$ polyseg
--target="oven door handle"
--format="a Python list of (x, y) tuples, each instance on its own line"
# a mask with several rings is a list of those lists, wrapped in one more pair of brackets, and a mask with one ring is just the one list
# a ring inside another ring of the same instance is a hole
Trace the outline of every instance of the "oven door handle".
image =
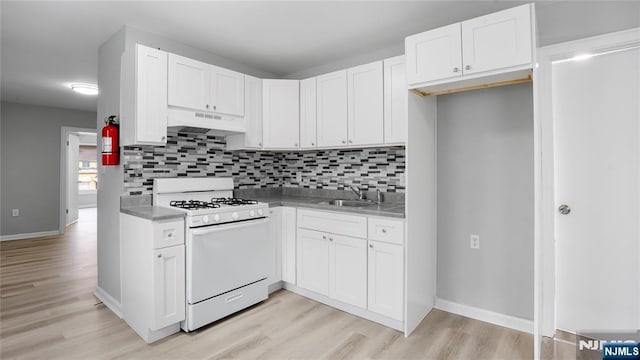
[(226, 225), (217, 225), (209, 226), (205, 229), (194, 229), (190, 230), (192, 235), (195, 236), (208, 235), (206, 234), (214, 233), (220, 231), (243, 227), (256, 225), (260, 225), (268, 222), (268, 218), (264, 218), (259, 220), (255, 220), (245, 221), (237, 223), (233, 223)]

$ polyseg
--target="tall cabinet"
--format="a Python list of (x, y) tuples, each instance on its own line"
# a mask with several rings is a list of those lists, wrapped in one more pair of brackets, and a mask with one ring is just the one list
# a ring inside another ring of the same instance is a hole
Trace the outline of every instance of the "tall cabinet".
[(279, 80), (265, 79), (263, 82), (263, 144), (265, 148), (278, 149), (295, 149), (299, 148), (299, 80)]

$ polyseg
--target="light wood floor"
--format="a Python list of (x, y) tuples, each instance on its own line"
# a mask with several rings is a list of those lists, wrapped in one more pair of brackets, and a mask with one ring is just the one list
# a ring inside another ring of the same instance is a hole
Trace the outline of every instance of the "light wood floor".
[(150, 345), (145, 344), (131, 329), (93, 296), (96, 285), (96, 239), (95, 214), (84, 210), (79, 223), (71, 226), (64, 236), (4, 242), (0, 243), (0, 358), (36, 359), (42, 358), (89, 359), (114, 358), (118, 359), (159, 358), (219, 359), (228, 358), (251, 359), (361, 359), (366, 358), (391, 359), (532, 359), (532, 335), (436, 310), (432, 311), (408, 339), (402, 333), (351, 315), (283, 290), (271, 295), (267, 301), (226, 319), (191, 333), (179, 333)]

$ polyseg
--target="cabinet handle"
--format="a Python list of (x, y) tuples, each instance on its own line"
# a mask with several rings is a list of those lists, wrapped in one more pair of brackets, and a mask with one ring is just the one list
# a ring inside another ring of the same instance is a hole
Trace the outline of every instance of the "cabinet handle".
[(158, 254), (157, 257), (157, 258), (161, 258), (162, 256), (162, 254)]
[(162, 136), (161, 141), (165, 141), (166, 140), (166, 136)]
[(343, 139), (342, 144), (345, 144), (347, 142), (344, 140)]
[(455, 73), (459, 72), (459, 68), (458, 67), (454, 67), (453, 70), (454, 74)]
[(373, 244), (369, 244), (369, 247), (372, 248), (374, 247)]
[(470, 65), (466, 65), (465, 68), (465, 70), (470, 70), (471, 68), (471, 66)]
[(214, 104), (213, 109), (216, 110), (216, 105), (215, 106)]
[(294, 143), (294, 146), (297, 147), (298, 145), (298, 143)]
[(385, 229), (381, 229), (381, 232), (384, 234), (388, 233), (387, 232), (387, 230)]
[(333, 238), (329, 238), (330, 241), (333, 241)]
[(169, 238), (172, 238), (173, 236), (173, 232), (172, 234), (171, 232), (167, 234), (168, 239)]
[(262, 147), (262, 142), (261, 143), (260, 141), (259, 146)]
[(209, 104), (207, 104), (205, 105), (206, 109), (209, 109)]
[(313, 146), (315, 146), (315, 143), (313, 142), (310, 144)]
[(328, 238), (324, 235), (321, 237), (326, 240)]
[(353, 140), (349, 140), (349, 143), (353, 143)]

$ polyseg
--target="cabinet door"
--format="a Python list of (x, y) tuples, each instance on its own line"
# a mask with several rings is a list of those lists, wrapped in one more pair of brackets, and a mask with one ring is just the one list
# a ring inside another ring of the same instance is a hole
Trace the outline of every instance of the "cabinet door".
[(282, 280), (289, 283), (296, 284), (296, 243), (296, 235), (297, 231), (296, 226), (296, 208), (284, 207), (280, 208), (281, 224), (281, 228), (280, 232), (281, 236), (281, 247), (282, 251), (281, 255), (282, 267)]
[(265, 148), (286, 149), (292, 149), (299, 148), (299, 80), (272, 80), (263, 80), (263, 123), (264, 139), (263, 143)]
[(399, 56), (384, 60), (384, 142), (387, 144), (406, 144), (408, 115), (408, 93), (406, 75), (405, 56)]
[(184, 245), (180, 245), (153, 251), (153, 317), (151, 330), (156, 330), (181, 321), (185, 320), (185, 250)]
[(140, 45), (136, 45), (136, 62), (135, 111), (135, 144), (158, 145), (166, 144), (167, 128), (167, 62), (168, 56), (166, 52)]
[(530, 5), (527, 4), (462, 22), (462, 36), (464, 67), (464, 73), (468, 74), (528, 64), (532, 64), (532, 38)]
[(317, 122), (316, 111), (316, 77), (300, 81), (300, 142), (301, 148), (313, 148), (317, 147), (317, 131), (316, 126)]
[(367, 240), (349, 237), (329, 234), (330, 248), (330, 287), (329, 296), (337, 300), (364, 308), (367, 306)]
[(363, 145), (382, 144), (384, 127), (383, 122), (383, 65), (382, 61), (376, 62), (348, 69), (348, 145)]
[(462, 49), (460, 23), (450, 25), (410, 36), (405, 39), (405, 48), (407, 68), (406, 74), (409, 85), (455, 77), (462, 75)]
[(282, 247), (283, 243), (282, 208), (278, 206), (277, 208), (269, 209), (269, 260), (269, 271), (267, 281), (269, 285), (276, 283), (282, 280)]
[(219, 113), (240, 116), (244, 116), (244, 74), (233, 71), (216, 66), (210, 64), (210, 94), (211, 98), (210, 103), (211, 106), (209, 110)]
[(404, 279), (403, 280), (404, 264), (404, 248), (400, 245), (390, 244), (374, 241), (369, 241), (368, 264), (368, 310), (402, 321), (403, 317)]
[(245, 135), (245, 147), (250, 148), (262, 148), (262, 143), (263, 130), (262, 107), (263, 85), (261, 79), (246, 75), (245, 76), (245, 120), (247, 131)]
[(327, 235), (321, 232), (303, 229), (298, 229), (297, 250), (297, 274), (298, 286), (323, 295), (329, 295), (329, 240)]
[(173, 54), (169, 54), (168, 77), (168, 105), (198, 110), (208, 111), (210, 106), (209, 83), (209, 65), (195, 60)]
[(317, 77), (317, 134), (318, 146), (326, 147), (331, 146), (343, 146), (347, 144), (347, 102), (347, 70), (342, 70)]

